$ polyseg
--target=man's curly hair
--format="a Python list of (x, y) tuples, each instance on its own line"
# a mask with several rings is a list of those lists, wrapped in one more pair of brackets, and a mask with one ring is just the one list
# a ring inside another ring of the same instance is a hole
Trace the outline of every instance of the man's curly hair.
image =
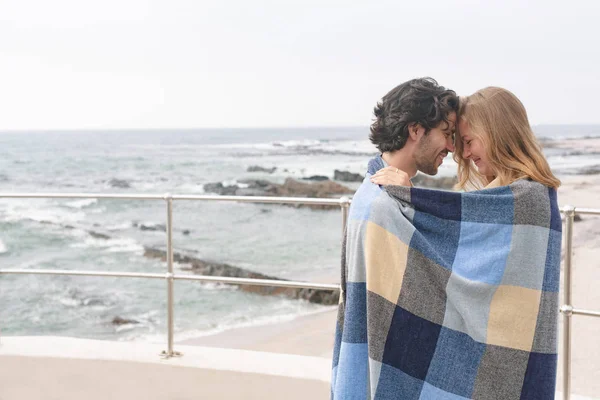
[(370, 128), (370, 141), (383, 153), (402, 149), (406, 143), (409, 133), (409, 126), (415, 123), (421, 125), (427, 134), (431, 129), (436, 127), (443, 121), (448, 124), (448, 113), (458, 111), (458, 97), (454, 91), (438, 85), (437, 81), (432, 78), (427, 77), (415, 79), (402, 83), (384, 96), (374, 109), (374, 121)]

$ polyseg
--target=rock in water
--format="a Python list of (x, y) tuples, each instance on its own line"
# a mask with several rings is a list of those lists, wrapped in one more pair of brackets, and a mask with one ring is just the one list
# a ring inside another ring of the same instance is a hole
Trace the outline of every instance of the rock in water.
[(228, 186), (224, 186), (222, 183), (218, 182), (216, 183), (210, 183), (204, 184), (204, 191), (207, 192), (211, 193), (215, 193), (219, 195), (235, 195), (236, 191), (239, 187), (236, 185)]
[(94, 238), (98, 239), (102, 239), (106, 240), (110, 239), (110, 236), (100, 233), (93, 231), (88, 231), (89, 234)]
[[(338, 183), (329, 180), (310, 183), (306, 183), (287, 178), (283, 184), (279, 184), (264, 180), (241, 180), (238, 182), (244, 186), (234, 185), (225, 187), (220, 183), (210, 183), (204, 185), (204, 190), (222, 195), (249, 196), (262, 196), (295, 197), (332, 198), (343, 195), (349, 195), (354, 193), (353, 190)], [(309, 205), (314, 209), (338, 209), (340, 206), (325, 206)]]
[(131, 188), (131, 186), (129, 182), (125, 180), (117, 179), (113, 178), (108, 182), (109, 186), (116, 188)]
[(334, 173), (334, 180), (342, 181), (347, 182), (361, 182), (364, 180), (364, 176), (346, 171), (335, 170)]
[(596, 165), (592, 166), (584, 167), (577, 171), (577, 174), (582, 175), (593, 175), (600, 174), (600, 165)]
[[(192, 267), (186, 268), (196, 274), (201, 275), (261, 279), (280, 280), (279, 278), (270, 276), (222, 263), (207, 261), (174, 252), (173, 257), (174, 261), (183, 264), (188, 264)], [(326, 305), (333, 305), (338, 304), (339, 298), (339, 291), (331, 290), (308, 289), (276, 287), (245, 285), (237, 285), (241, 290), (262, 295), (280, 295), (294, 299), (302, 299), (314, 303)], [(148, 247), (145, 247), (144, 256), (150, 258), (158, 258), (162, 260), (166, 260), (166, 252), (162, 250)]]
[(128, 324), (139, 324), (139, 321), (138, 321), (131, 319), (126, 319), (119, 316), (115, 316), (112, 321), (111, 323), (118, 326)]
[(302, 178), (301, 178), (302, 180), (315, 181), (325, 181), (330, 179), (326, 176), (318, 175), (313, 175), (313, 176)]
[(254, 165), (256, 166), (251, 166), (247, 168), (247, 172), (265, 172), (270, 174), (274, 173), (277, 169), (276, 167), (268, 168), (263, 167)]
[(457, 182), (457, 177), (431, 177), (420, 173), (412, 179), (413, 185), (427, 188), (440, 189), (444, 189), (451, 190)]

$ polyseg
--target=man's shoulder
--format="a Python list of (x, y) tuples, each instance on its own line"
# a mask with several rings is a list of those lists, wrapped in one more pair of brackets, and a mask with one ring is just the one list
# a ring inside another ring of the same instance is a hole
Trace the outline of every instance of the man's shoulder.
[(370, 182), (364, 182), (358, 189), (353, 197), (350, 212), (352, 216), (371, 219), (377, 216), (383, 216), (387, 213), (398, 208), (398, 201), (391, 196), (383, 188), (378, 185), (374, 184)]

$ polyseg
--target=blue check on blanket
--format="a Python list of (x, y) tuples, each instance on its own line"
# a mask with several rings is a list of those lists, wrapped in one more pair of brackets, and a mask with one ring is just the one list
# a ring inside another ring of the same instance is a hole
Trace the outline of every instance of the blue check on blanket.
[(342, 286), (333, 359), (331, 395), (334, 400), (369, 399), (435, 400), (492, 399), (554, 399), (556, 381), (558, 298), (562, 225), (555, 190), (525, 179), (506, 186), (463, 193), (394, 186), (381, 187), (370, 182), (370, 176), (385, 166), (380, 156), (370, 161), (367, 176), (352, 200), (344, 243), (342, 265)]

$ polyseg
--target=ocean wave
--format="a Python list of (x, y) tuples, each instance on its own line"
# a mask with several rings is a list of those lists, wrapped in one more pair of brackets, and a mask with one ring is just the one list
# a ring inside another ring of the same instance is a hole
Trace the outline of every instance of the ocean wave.
[(25, 220), (29, 220), (42, 223), (50, 223), (57, 224), (72, 223), (80, 221), (84, 219), (86, 215), (84, 211), (73, 211), (62, 208), (56, 208), (53, 204), (49, 204), (48, 201), (32, 200), (23, 200), (18, 203), (14, 202), (7, 203), (4, 212), (4, 219), (8, 222), (16, 222)]
[(106, 226), (105, 229), (109, 231), (119, 231), (126, 230), (132, 227), (132, 223), (130, 222), (125, 222), (123, 223), (111, 225)]
[(132, 252), (138, 254), (143, 254), (144, 248), (142, 245), (133, 239), (129, 238), (122, 238), (100, 239), (87, 236), (84, 237), (82, 242), (72, 244), (71, 247), (76, 248), (92, 248), (103, 249), (109, 253)]
[(65, 203), (65, 206), (72, 208), (80, 209), (85, 208), (97, 203), (99, 201), (96, 199), (92, 198), (90, 199), (82, 199), (69, 202)]
[(275, 148), (291, 148), (301, 146), (307, 147), (312, 146), (317, 146), (323, 142), (318, 140), (304, 139), (306, 140), (273, 141), (275, 142), (245, 143), (225, 143), (209, 145), (204, 146), (207, 148), (222, 149), (248, 149), (267, 150)]
[(204, 194), (204, 184), (198, 183), (184, 183), (176, 187), (178, 192), (183, 193), (187, 193)]
[[(152, 310), (141, 313), (135, 314), (127, 314), (127, 318), (136, 322), (134, 323), (128, 323), (116, 326), (115, 327), (115, 333), (121, 333), (131, 331), (138, 331), (142, 329), (147, 331), (146, 335), (155, 335), (157, 325), (161, 322), (159, 318), (161, 314), (159, 310)], [(142, 335), (142, 333), (132, 333), (132, 334), (118, 338), (121, 341), (127, 341), (134, 340)]]
[(8, 249), (4, 242), (0, 239), (0, 254), (3, 254), (8, 252)]
[(234, 155), (247, 157), (254, 156), (277, 155), (317, 154), (334, 155), (372, 155), (378, 153), (373, 144), (365, 137), (365, 140), (346, 140), (338, 141), (316, 140), (307, 139), (303, 140), (276, 141), (272, 142), (258, 143), (222, 144), (212, 145), (215, 148), (235, 151)]
[(61, 293), (54, 294), (49, 297), (51, 301), (57, 302), (68, 308), (86, 307), (90, 307), (96, 310), (102, 310), (107, 309), (113, 305), (110, 300), (105, 300), (96, 296), (88, 295), (81, 290), (75, 288), (71, 288)]

